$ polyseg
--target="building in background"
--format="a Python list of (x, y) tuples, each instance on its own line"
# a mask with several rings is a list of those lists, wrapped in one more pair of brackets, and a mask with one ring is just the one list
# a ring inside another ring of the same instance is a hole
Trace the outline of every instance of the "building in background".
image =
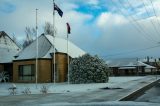
[(156, 74), (159, 74), (160, 76), (160, 58), (155, 58), (147, 56), (145, 59), (142, 59), (142, 62), (149, 65), (156, 67), (157, 71), (156, 70)]
[(157, 68), (153, 66), (147, 64), (141, 61), (136, 59), (137, 58), (127, 58), (125, 59), (115, 59), (107, 61), (107, 63), (111, 70), (111, 75), (116, 76), (130, 76), (143, 75), (152, 74), (156, 74)]
[(9, 74), (9, 80), (12, 81), (13, 71), (13, 65), (12, 60), (16, 58), (14, 56), (21, 50), (19, 46), (18, 48), (18, 45), (7, 35), (4, 31), (0, 31), (0, 72), (5, 71)]

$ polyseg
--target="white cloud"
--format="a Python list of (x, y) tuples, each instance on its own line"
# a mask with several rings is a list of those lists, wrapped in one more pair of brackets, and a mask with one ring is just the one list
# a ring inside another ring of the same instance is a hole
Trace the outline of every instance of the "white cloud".
[[(87, 14), (76, 11), (77, 8), (79, 8), (79, 4), (77, 2), (82, 0), (65, 0), (57, 1), (56, 2), (59, 7), (63, 10), (64, 14), (63, 18), (60, 17), (56, 11), (56, 18), (55, 22), (57, 30), (57, 36), (66, 38), (66, 22), (69, 22), (71, 27), (71, 34), (69, 39), (81, 48), (85, 50), (90, 53), (102, 55), (113, 54), (122, 51), (133, 50), (133, 49), (149, 47), (159, 42), (160, 38), (156, 33), (153, 27), (150, 22), (152, 19), (158, 29), (159, 27), (157, 21), (155, 17), (141, 21), (135, 22), (131, 22), (127, 19), (131, 17), (126, 17), (119, 13), (111, 11), (101, 13), (98, 17), (94, 17), (94, 14)], [(4, 30), (11, 35), (14, 33), (18, 39), (24, 39), (24, 32), (25, 26), (35, 27), (35, 8), (38, 8), (38, 16), (39, 34), (43, 33), (43, 27), (45, 22), (47, 21), (52, 23), (53, 19), (53, 12), (52, 1), (40, 0), (7, 0), (10, 2), (14, 2), (14, 6), (15, 4), (18, 9), (11, 14), (1, 14), (0, 27), (1, 30)], [(94, 6), (100, 6), (99, 0), (88, 0), (84, 1)], [(136, 12), (141, 15), (145, 13), (144, 8), (137, 8)], [(160, 2), (158, 0), (153, 3), (156, 9)], [(140, 1), (136, 4), (132, 4), (136, 7), (140, 6)], [(136, 30), (135, 26), (141, 30), (140, 33)], [(142, 30), (137, 25), (138, 22), (142, 28)], [(145, 34), (144, 32), (151, 34), (149, 35)], [(158, 11), (156, 10), (157, 14), (159, 13)], [(96, 18), (96, 20), (90, 21)], [(158, 20), (160, 21), (159, 17)], [(124, 11), (127, 12), (129, 11)]]
[(65, 2), (61, 3), (60, 4), (62, 11), (66, 12), (69, 11), (73, 10), (78, 8), (79, 6), (73, 3)]
[(10, 0), (11, 4), (13, 2), (16, 7), (16, 9), (13, 13), (9, 14), (1, 15), (1, 23), (0, 28), (5, 31), (10, 35), (12, 36), (13, 32), (16, 35), (18, 40), (21, 40), (25, 38), (25, 34), (24, 31), (26, 26), (33, 27), (35, 27), (36, 16), (35, 9), (38, 8), (38, 18), (39, 32), (41, 35), (42, 31), (42, 25), (44, 25), (45, 21), (52, 21), (52, 4), (51, 6), (52, 0), (51, 2), (47, 2), (44, 0), (40, 1), (42, 2), (37, 2), (40, 0), (34, 0), (33, 2), (28, 0)]
[(103, 13), (98, 17), (97, 24), (99, 27), (103, 27), (107, 25), (110, 26), (116, 25), (115, 26), (117, 25), (124, 24), (127, 22), (126, 19), (125, 17), (124, 19), (124, 16), (116, 14), (114, 14), (106, 12), (107, 13)]
[[(95, 51), (98, 47), (99, 48), (99, 52), (98, 50), (97, 53), (102, 55), (102, 56), (106, 55), (105, 56), (112, 54), (116, 54), (120, 52), (124, 52), (131, 51), (135, 50), (149, 47), (153, 46), (158, 45), (157, 43), (159, 42), (160, 38), (153, 27), (152, 23), (151, 25), (151, 20), (154, 22), (157, 28), (159, 27), (157, 21), (158, 20), (154, 17), (146, 19), (142, 21), (137, 22), (132, 22), (128, 21), (128, 18), (126, 18), (120, 15), (113, 13), (102, 13), (97, 19), (97, 24), (102, 33), (102, 36), (98, 39), (97, 40), (98, 45), (95, 45)], [(146, 51), (136, 53), (134, 54), (135, 53), (126, 54), (122, 55), (122, 57), (129, 56), (134, 56), (138, 55), (139, 56), (143, 56), (152, 55), (152, 54), (156, 55), (156, 51), (157, 49), (157, 56), (158, 54), (159, 48), (155, 49), (154, 52), (152, 50), (145, 52)], [(135, 28), (137, 28), (141, 31), (139, 31)], [(121, 55), (120, 56), (118, 55), (117, 57), (120, 57)]]
[(98, 5), (99, 1), (97, 0), (87, 0), (87, 3), (91, 5)]

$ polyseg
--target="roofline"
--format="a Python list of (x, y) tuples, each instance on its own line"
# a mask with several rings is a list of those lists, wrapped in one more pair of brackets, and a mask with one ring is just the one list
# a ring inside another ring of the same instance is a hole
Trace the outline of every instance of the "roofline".
[(39, 38), (40, 37), (43, 36), (43, 32), (40, 36), (38, 36), (38, 38), (37, 38), (30, 43), (29, 45), (22, 49), (23, 52), (23, 49), (27, 48), (29, 46)]
[[(36, 58), (32, 58), (30, 59), (23, 59), (17, 60), (13, 60), (13, 62), (22, 61), (32, 61), (32, 60), (36, 61)], [(37, 58), (39, 60), (52, 60), (52, 58)]]
[(125, 66), (121, 65), (123, 66), (110, 66), (108, 67), (113, 68), (126, 67), (147, 67), (143, 65), (141, 65), (129, 66)]
[(13, 40), (5, 31), (1, 31), (0, 32), (2, 32), (3, 35), (3, 33), (7, 36), (8, 36), (11, 41), (15, 43), (16, 46), (20, 49), (22, 49), (18, 46), (20, 45), (17, 45), (17, 43), (13, 41)]
[[(30, 59), (25, 59), (13, 60), (13, 62), (20, 61), (25, 61), (36, 60), (36, 58), (32, 58)], [(52, 60), (52, 58), (37, 58), (39, 60)], [(65, 54), (67, 57), (67, 53), (57, 52), (55, 53), (58, 54)], [(68, 56), (71, 58), (73, 57)]]
[(12, 60), (11, 62), (7, 62), (1, 63), (0, 64), (3, 64), (12, 63)]
[[(69, 54), (61, 52), (57, 52), (54, 54), (65, 54), (67, 56)], [(52, 57), (52, 55), (54, 53), (50, 53)], [(70, 55), (68, 56), (71, 58), (72, 58)]]
[[(40, 35), (45, 37), (45, 38), (50, 44), (51, 45), (48, 51), (50, 50), (52, 46), (56, 47), (53, 45), (52, 44), (45, 35), (43, 32), (42, 34)], [(46, 56), (47, 53), (42, 56), (42, 57)], [(55, 47), (55, 51), (58, 51), (56, 49)]]
[(9, 64), (13, 64), (13, 62), (9, 62), (11, 63), (0, 63), (0, 65)]
[[(44, 36), (51, 45), (50, 49), (53, 45), (54, 47), (56, 46), (52, 44), (48, 39), (44, 33), (42, 35)], [(56, 49), (55, 47), (55, 51), (59, 51)], [(50, 34), (50, 36), (51, 36), (51, 35)]]
[[(22, 51), (23, 53), (23, 50), (30, 46), (31, 44), (35, 42), (38, 38), (42, 36), (44, 36), (43, 32), (40, 36), (39, 35), (37, 39), (36, 37), (35, 41), (34, 39), (33, 42), (32, 42), (27, 46), (20, 51), (14, 56), (15, 58), (15, 59), (19, 57), (19, 53), (20, 55)], [(25, 60), (25, 59), (24, 58), (24, 60)]]
[[(84, 54), (88, 53), (86, 52), (82, 49), (80, 48), (75, 44), (70, 41), (68, 42), (72, 44), (75, 46), (80, 49), (80, 50), (84, 52)], [(50, 42), (46, 36), (47, 35), (48, 35), (50, 34), (46, 34), (45, 36), (44, 32), (43, 34), (52, 46), (50, 47), (55, 46), (55, 45)], [(55, 48), (56, 53), (57, 53), (58, 50)], [(61, 39), (67, 40), (63, 38), (58, 38)], [(68, 53), (69, 57), (74, 58), (72, 57), (71, 57)], [(64, 53), (62, 52), (58, 52), (59, 53)], [(49, 36), (51, 36), (54, 37), (51, 35)], [(67, 54), (66, 52), (65, 54)], [(53, 38), (53, 39), (54, 39), (55, 38)]]

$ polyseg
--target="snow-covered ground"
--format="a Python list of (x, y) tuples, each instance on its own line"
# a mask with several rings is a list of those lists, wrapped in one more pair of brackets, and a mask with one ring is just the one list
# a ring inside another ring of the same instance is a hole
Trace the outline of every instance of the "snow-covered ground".
[(52, 104), (54, 103), (50, 104), (41, 104), (38, 106), (160, 106), (160, 104), (156, 103), (151, 103), (143, 102), (139, 102), (125, 101), (121, 102), (123, 101), (118, 102), (120, 101), (110, 101), (108, 102), (99, 102), (85, 103), (71, 103), (73, 104), (69, 103), (58, 103)]
[[(29, 88), (31, 92), (31, 94), (41, 94), (40, 89), (41, 91), (42, 86), (44, 85), (48, 87), (48, 93), (60, 93), (77, 92), (86, 92), (96, 90), (100, 88), (107, 87), (119, 87), (119, 85), (126, 82), (139, 80), (145, 78), (143, 77), (110, 77), (108, 83), (100, 83), (84, 84), (76, 84), (60, 83), (55, 83), (57, 84), (51, 83), (45, 83), (37, 84), (37, 85), (34, 83), (30, 84), (32, 83), (27, 84), (29, 83), (15, 83), (15, 84), (17, 88), (17, 94), (15, 95), (19, 95), (24, 94), (21, 92), (25, 90), (25, 88)], [(0, 83), (0, 96), (4, 96), (9, 95), (8, 87), (9, 89), (12, 85), (12, 83)]]
[[(72, 84), (62, 83), (52, 84), (54, 83), (37, 84), (37, 89), (35, 84), (28, 84), (16, 83), (17, 88), (17, 92), (16, 96), (9, 96), (8, 88), (13, 84), (11, 83), (5, 83), (7, 84), (1, 83), (0, 86), (0, 106), (5, 106), (3, 105), (10, 106), (31, 106), (35, 105), (44, 106), (76, 106), (126, 106), (148, 106), (152, 105), (155, 106), (159, 106), (159, 103), (155, 103), (139, 102), (132, 102), (134, 101), (129, 102), (121, 101), (117, 101), (124, 97), (136, 90), (137, 90), (157, 80), (155, 76), (144, 76), (142, 77), (110, 77), (110, 79), (108, 83), (103, 83), (83, 84)], [(40, 90), (43, 85), (46, 85), (49, 89), (49, 93), (44, 95), (45, 94), (41, 94)], [(30, 88), (31, 92), (34, 95), (25, 95), (21, 92), (26, 88)], [(118, 87), (123, 89), (98, 89), (101, 88), (105, 88), (103, 87), (117, 88)], [(160, 78), (160, 76), (157, 77)]]

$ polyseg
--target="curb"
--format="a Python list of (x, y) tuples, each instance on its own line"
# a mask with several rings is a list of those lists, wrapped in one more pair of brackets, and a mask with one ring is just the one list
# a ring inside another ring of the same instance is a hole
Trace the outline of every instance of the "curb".
[(143, 93), (151, 88), (157, 84), (160, 80), (160, 79), (156, 79), (158, 80), (152, 82), (147, 85), (146, 85), (139, 89), (134, 91), (126, 96), (123, 97), (118, 100), (119, 101), (132, 101), (136, 99), (138, 97), (142, 95), (143, 95)]

